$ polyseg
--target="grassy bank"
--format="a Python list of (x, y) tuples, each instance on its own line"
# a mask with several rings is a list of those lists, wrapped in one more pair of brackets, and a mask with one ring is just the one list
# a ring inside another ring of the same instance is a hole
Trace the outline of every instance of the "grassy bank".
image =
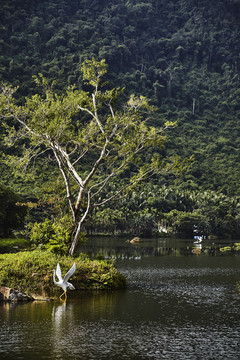
[(85, 255), (80, 255), (78, 258), (64, 257), (59, 256), (47, 251), (36, 250), (34, 251), (26, 251), (13, 254), (0, 254), (0, 286), (11, 287), (27, 294), (37, 297), (41, 296), (54, 298), (60, 296), (62, 289), (53, 284), (53, 273), (52, 269), (56, 268), (57, 263), (59, 262), (63, 276), (70, 268), (76, 261), (76, 273), (71, 277), (71, 281), (77, 290), (87, 289), (88, 290), (98, 290), (123, 288), (125, 285), (125, 279), (116, 269), (113, 263), (105, 260), (91, 260)]
[(15, 252), (20, 250), (18, 249), (23, 249), (29, 247), (29, 241), (23, 238), (1, 238), (0, 241), (0, 252), (2, 253), (11, 252)]

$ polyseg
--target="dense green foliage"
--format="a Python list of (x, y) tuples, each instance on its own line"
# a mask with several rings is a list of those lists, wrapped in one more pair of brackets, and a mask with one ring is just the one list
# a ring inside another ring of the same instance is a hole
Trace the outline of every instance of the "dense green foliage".
[(74, 259), (69, 257), (61, 257), (49, 252), (36, 250), (31, 252), (26, 251), (15, 254), (8, 254), (0, 255), (0, 282), (1, 286), (13, 287), (13, 288), (33, 296), (56, 297), (61, 294), (61, 289), (53, 284), (53, 273), (52, 269), (56, 268), (56, 264), (59, 262), (63, 274), (67, 272), (72, 265), (74, 260), (76, 263), (76, 271), (71, 280), (77, 290), (87, 289), (91, 290), (110, 289), (115, 289), (125, 287), (125, 281), (123, 277), (114, 267), (112, 262), (100, 260), (91, 261), (85, 255)]
[(105, 60), (97, 61), (93, 58), (84, 62), (82, 68), (83, 78), (92, 89), (91, 93), (82, 90), (78, 90), (73, 86), (68, 87), (65, 93), (60, 96), (53, 90), (53, 86), (41, 74), (35, 78), (37, 85), (42, 86), (43, 96), (36, 94), (27, 98), (24, 104), (20, 106), (16, 104), (15, 93), (17, 89), (7, 85), (3, 86), (0, 98), (0, 113), (6, 133), (4, 140), (7, 145), (17, 150), (17, 154), (5, 154), (5, 163), (11, 166), (14, 176), (32, 176), (34, 171), (27, 172), (31, 163), (38, 164), (44, 161), (54, 162), (65, 186), (65, 196), (69, 206), (68, 210), (72, 218), (68, 226), (72, 239), (70, 254), (74, 253), (86, 218), (92, 208), (103, 205), (122, 196), (139, 182), (153, 175), (172, 172), (180, 168), (178, 158), (171, 157), (163, 158), (160, 152), (167, 137), (161, 134), (170, 127), (174, 127), (175, 123), (168, 121), (161, 127), (150, 126), (151, 114), (155, 109), (144, 96), (131, 95), (126, 103), (121, 108), (117, 104), (120, 96), (124, 90), (119, 88), (105, 89), (105, 85), (102, 80), (107, 71)]
[(121, 206), (118, 205), (110, 209), (105, 208), (92, 214), (87, 223), (86, 228), (89, 234), (101, 231), (110, 232), (117, 234), (122, 232), (134, 234), (140, 236), (148, 237), (153, 235), (170, 236), (176, 235), (189, 238), (193, 237), (193, 232), (195, 228), (199, 234), (221, 238), (239, 238), (240, 214), (239, 215), (240, 208), (239, 199), (230, 197), (210, 191), (200, 192), (196, 190), (178, 189), (175, 187), (168, 187), (150, 186), (146, 184), (139, 191), (135, 191), (126, 199), (122, 200)]
[[(205, 0), (175, 1), (158, 0), (126, 1), (47, 0), (39, 2), (12, 0), (2, 0), (0, 43), (1, 50), (0, 63), (0, 81), (7, 82), (19, 87), (18, 94), (19, 103), (34, 92), (34, 82), (31, 76), (41, 73), (51, 81), (56, 81), (56, 89), (61, 91), (73, 83), (89, 92), (89, 87), (82, 84), (81, 66), (84, 60), (92, 58), (105, 59), (109, 67), (109, 81), (115, 86), (126, 87), (126, 96), (132, 93), (148, 97), (159, 108), (150, 124), (158, 127), (165, 120), (177, 121), (178, 126), (168, 132), (168, 141), (163, 152), (172, 155), (178, 155), (184, 158), (194, 155), (194, 163), (176, 181), (174, 177), (161, 175), (142, 187), (141, 192), (145, 192), (145, 200), (141, 199), (141, 193), (129, 195), (127, 201), (123, 200), (122, 205), (93, 212), (88, 224), (88, 231), (117, 231), (121, 229), (136, 233), (151, 233), (163, 224), (175, 231), (191, 236), (193, 223), (198, 225), (205, 233), (220, 236), (238, 236), (240, 224), (239, 205), (240, 188), (239, 183), (240, 174), (239, 157), (240, 109), (239, 97), (240, 81), (240, 4), (238, 0), (222, 0), (209, 2)], [(45, 172), (49, 165), (43, 164), (42, 170), (35, 180), (34, 192), (30, 178), (27, 187), (21, 180), (9, 179), (9, 171), (2, 166), (2, 183), (30, 197), (50, 192), (47, 202), (52, 195), (48, 188), (55, 186), (59, 197), (63, 196), (62, 185), (53, 171)], [(165, 190), (164, 186), (171, 187), (171, 195), (162, 195)]]
[(20, 228), (23, 226), (23, 222), (27, 212), (26, 206), (21, 206), (20, 203), (22, 199), (17, 195), (11, 191), (0, 186), (0, 237), (6, 237), (10, 235), (12, 231)]
[(55, 253), (61, 254), (63, 255), (68, 253), (69, 248), (71, 241), (71, 220), (68, 216), (64, 216), (58, 221), (57, 219), (51, 220), (47, 218), (42, 222), (28, 223), (27, 227), (27, 231), (25, 231), (25, 235), (30, 239), (30, 242), (33, 247), (41, 245), (42, 249), (47, 249)]

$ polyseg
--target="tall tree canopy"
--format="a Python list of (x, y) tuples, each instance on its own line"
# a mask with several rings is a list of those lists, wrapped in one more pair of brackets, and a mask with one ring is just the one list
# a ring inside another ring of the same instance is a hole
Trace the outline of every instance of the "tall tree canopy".
[[(36, 85), (33, 75), (38, 76), (38, 82), (49, 88), (55, 82), (52, 92), (58, 94), (61, 103), (61, 95), (74, 84), (80, 89), (91, 92), (93, 88), (88, 84), (83, 85), (82, 65), (86, 59), (95, 58), (100, 61), (105, 58), (108, 65), (108, 81), (116, 87), (127, 88), (121, 98), (122, 103), (134, 93), (140, 99), (140, 94), (149, 99), (158, 109), (147, 123), (157, 129), (163, 126), (162, 119), (177, 122), (178, 126), (167, 132), (168, 139), (161, 153), (176, 155), (186, 158), (194, 154), (194, 162), (188, 172), (184, 172), (177, 180), (170, 176), (154, 177), (140, 188), (140, 198), (143, 191), (150, 196), (151, 188), (155, 189), (155, 194), (162, 193), (162, 186), (173, 187), (175, 193), (183, 191), (186, 197), (188, 192), (192, 194), (216, 193), (220, 208), (224, 205), (224, 199), (233, 199), (231, 207), (238, 208), (240, 191), (239, 181), (240, 173), (239, 159), (240, 109), (239, 99), (240, 87), (240, 0), (220, 0), (216, 1), (196, 0), (140, 0), (87, 1), (83, 0), (50, 0), (38, 1), (2, 0), (0, 18), (0, 82), (11, 84), (19, 89), (14, 95), (18, 105), (24, 104), (26, 95), (29, 99), (36, 93)], [(11, 176), (11, 172), (3, 163), (4, 155), (18, 154), (18, 150), (7, 149), (3, 143), (4, 129), (0, 124), (0, 168), (1, 184), (27, 197), (26, 201), (40, 195), (41, 189), (47, 190), (47, 182), (51, 185), (56, 174), (56, 167), (51, 163), (44, 163), (41, 155), (42, 170), (34, 181), (24, 182)], [(128, 197), (124, 211), (112, 205), (99, 210), (97, 206), (89, 217), (89, 226), (97, 222), (99, 231), (101, 221), (109, 224), (114, 216), (116, 228), (122, 228), (118, 220), (121, 213), (127, 227), (136, 220), (139, 224), (130, 227), (141, 229), (140, 223), (152, 224), (161, 211), (165, 211), (161, 204), (154, 214), (150, 205), (144, 210), (138, 206), (136, 199)], [(229, 233), (228, 229), (236, 228), (231, 234), (238, 234), (238, 214), (234, 215), (235, 226), (228, 226), (231, 216), (227, 219), (224, 211), (215, 212), (217, 206), (212, 205), (211, 211), (225, 223), (225, 233)], [(132, 177), (139, 162), (121, 173), (119, 178), (121, 182)], [(82, 118), (85, 126), (91, 114), (78, 108), (73, 117), (75, 130), (79, 113), (85, 114)], [(53, 183), (60, 201), (62, 195), (62, 183), (58, 181)], [(90, 165), (82, 157), (81, 168), (82, 173), (89, 171)], [(98, 108), (99, 117), (106, 113), (107, 107), (104, 103), (102, 109)], [(151, 155), (147, 151), (143, 160), (150, 162)], [(35, 216), (42, 217), (40, 211), (36, 209)], [(172, 211), (171, 201), (167, 206), (168, 211)], [(45, 84), (44, 76), (48, 79), (49, 85)], [(48, 152), (42, 143), (41, 150)], [(208, 218), (213, 228), (215, 222)], [(181, 215), (174, 213), (172, 219)], [(93, 150), (91, 161), (95, 160)], [(75, 182), (74, 195), (78, 185)], [(181, 206), (175, 208), (182, 212)], [(15, 141), (13, 132), (11, 141)], [(39, 88), (39, 94), (44, 95)], [(192, 218), (196, 221), (195, 213)]]
[[(35, 92), (35, 85), (31, 77), (41, 72), (51, 81), (56, 80), (56, 89), (65, 89), (69, 85), (76, 83), (79, 87), (82, 83), (81, 63), (88, 58), (105, 59), (109, 66), (109, 80), (118, 86), (126, 88), (128, 94), (144, 95), (156, 105), (163, 117), (172, 121), (178, 120), (178, 127), (170, 135), (175, 140), (168, 145), (173, 153), (183, 156), (195, 154), (195, 165), (186, 180), (193, 181), (201, 190), (209, 189), (231, 195), (240, 194), (239, 180), (240, 172), (238, 151), (239, 145), (239, 129), (240, 47), (239, 39), (240, 29), (240, 4), (238, 0), (220, 0), (216, 1), (196, 0), (151, 0), (132, 1), (118, 0), (107, 1), (63, 0), (28, 1), (12, 0), (2, 0), (0, 19), (0, 81), (8, 82), (16, 86), (21, 85), (18, 92), (18, 97), (23, 98)], [(10, 180), (2, 173), (3, 184)], [(157, 116), (155, 124), (159, 126)]]
[(175, 124), (168, 122), (161, 128), (148, 126), (149, 116), (154, 109), (143, 96), (138, 97), (131, 95), (128, 101), (120, 107), (117, 106), (117, 101), (123, 90), (118, 88), (107, 90), (101, 79), (108, 70), (104, 60), (99, 62), (94, 59), (85, 62), (82, 67), (83, 78), (87, 83), (86, 87), (92, 91), (79, 90), (72, 86), (68, 87), (65, 94), (58, 95), (53, 88), (41, 74), (36, 79), (36, 83), (41, 86), (43, 94), (37, 94), (27, 98), (23, 105), (17, 105), (14, 100), (14, 94), (17, 89), (10, 86), (4, 86), (0, 97), (1, 115), (5, 122), (5, 127), (7, 134), (5, 140), (8, 145), (19, 146), (20, 155), (6, 155), (6, 162), (14, 167), (15, 174), (21, 172), (26, 169), (30, 161), (40, 160), (43, 156), (55, 160), (64, 180), (66, 195), (71, 213), (73, 226), (73, 238), (69, 254), (74, 254), (82, 228), (82, 224), (87, 216), (91, 207), (99, 206), (121, 196), (136, 183), (150, 175), (160, 172), (167, 171), (174, 166), (174, 161), (167, 162), (161, 158), (160, 151), (165, 140), (163, 130)]

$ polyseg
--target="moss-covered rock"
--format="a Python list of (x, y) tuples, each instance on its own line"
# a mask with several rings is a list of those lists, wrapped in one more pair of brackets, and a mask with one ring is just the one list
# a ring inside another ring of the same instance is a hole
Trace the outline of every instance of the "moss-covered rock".
[(17, 302), (23, 302), (35, 300), (30, 296), (20, 292), (17, 290), (6, 287), (1, 287), (0, 285), (0, 301)]
[(27, 251), (14, 254), (8, 254), (0, 255), (0, 286), (10, 287), (30, 295), (37, 298), (41, 297), (58, 297), (62, 290), (53, 283), (53, 273), (52, 269), (56, 268), (57, 263), (59, 262), (63, 275), (68, 271), (74, 262), (76, 263), (76, 271), (71, 278), (71, 282), (77, 290), (88, 289), (95, 290), (116, 289), (125, 287), (125, 278), (117, 270), (114, 266), (113, 262), (104, 260), (90, 260), (87, 256), (82, 254), (78, 258), (64, 257), (57, 255), (47, 251), (36, 250), (34, 251)]

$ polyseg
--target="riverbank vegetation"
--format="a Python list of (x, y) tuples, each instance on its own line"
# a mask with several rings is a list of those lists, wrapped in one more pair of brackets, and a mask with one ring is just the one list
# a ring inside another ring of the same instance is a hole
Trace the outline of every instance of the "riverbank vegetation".
[(6, 253), (11, 252), (9, 253), (17, 252), (22, 249), (28, 248), (29, 246), (29, 240), (25, 238), (19, 238), (15, 237), (17, 238), (1, 238), (0, 243), (0, 253)]
[(231, 197), (211, 191), (188, 190), (180, 187), (165, 186), (161, 187), (153, 184), (150, 185), (144, 184), (139, 191), (134, 192), (126, 199), (121, 201), (121, 207), (117, 206), (110, 209), (106, 208), (100, 211), (92, 213), (86, 224), (86, 229), (89, 234), (97, 233), (104, 229), (106, 233), (111, 233), (120, 234), (125, 232), (145, 237), (155, 236), (193, 238), (194, 234), (203, 235), (207, 237), (235, 239), (239, 237), (239, 228), (240, 224), (239, 211), (240, 202), (238, 197)]
[(38, 250), (33, 251), (25, 251), (14, 254), (8, 254), (0, 255), (0, 282), (1, 286), (11, 287), (25, 293), (37, 298), (41, 297), (46, 298), (57, 298), (61, 293), (61, 289), (54, 285), (53, 280), (53, 269), (56, 269), (56, 264), (59, 262), (63, 274), (67, 272), (74, 262), (76, 263), (76, 271), (71, 280), (76, 290), (104, 290), (125, 288), (125, 279), (116, 269), (112, 261), (100, 260), (91, 260), (85, 255), (81, 255), (73, 259), (72, 257), (63, 257), (54, 254), (48, 251)]
[[(117, 124), (112, 120), (117, 113), (110, 110), (126, 110), (125, 104), (136, 106), (136, 100), (140, 101), (145, 110), (154, 109), (149, 118), (149, 113), (141, 114), (149, 127), (157, 131), (168, 121), (178, 125), (165, 130), (159, 149), (150, 144), (146, 152), (126, 169), (118, 174), (118, 180), (112, 178), (92, 208), (88, 207), (88, 187), (82, 193), (82, 205), (76, 217), (89, 213), (79, 231), (79, 242), (84, 239), (82, 232), (89, 234), (130, 234), (140, 236), (162, 235), (192, 237), (195, 230), (207, 236), (223, 238), (239, 238), (240, 222), (239, 152), (240, 114), (239, 96), (240, 80), (240, 49), (239, 45), (240, 25), (240, 5), (238, 0), (211, 2), (205, 0), (175, 1), (155, 0), (127, 1), (123, 0), (105, 1), (88, 1), (47, 0), (43, 2), (24, 2), (17, 0), (4, 0), (1, 13), (0, 44), (2, 51), (0, 73), (0, 81), (19, 88), (16, 94), (17, 107), (24, 106), (26, 96), (32, 112), (36, 111), (38, 115), (35, 120), (41, 122), (40, 110), (48, 104), (48, 119), (54, 119), (50, 134), (57, 133), (57, 120), (66, 129), (64, 141), (81, 125), (82, 137), (85, 141), (82, 151), (86, 150), (87, 141), (104, 143), (102, 129), (96, 136), (95, 128), (87, 126), (89, 118), (85, 115), (75, 112), (74, 102), (77, 94), (85, 94), (81, 107), (94, 113), (93, 90), (82, 70), (87, 61), (94, 58), (102, 64), (108, 64), (108, 75), (98, 96), (98, 114), (107, 117), (106, 106), (109, 111), (107, 124)], [(39, 155), (47, 155), (43, 147), (37, 157), (31, 173), (22, 172), (13, 178), (11, 168), (6, 165), (6, 159), (20, 154), (23, 149), (28, 156), (21, 137), (18, 150), (15, 134), (18, 129), (13, 119), (8, 119), (11, 130), (8, 144), (13, 144), (12, 148), (6, 148), (6, 127), (1, 123), (0, 141), (1, 157), (1, 184), (23, 199), (15, 201), (19, 207), (11, 206), (12, 211), (17, 215), (8, 227), (9, 235), (20, 227), (25, 228), (25, 234), (35, 246), (41, 244), (59, 253), (66, 251), (72, 241), (69, 230), (70, 218), (76, 203), (71, 200), (79, 195), (79, 185), (69, 177), (72, 187), (66, 196), (66, 185), (70, 171), (67, 164), (62, 164), (66, 177), (62, 182), (51, 158), (44, 159)], [(125, 188), (137, 175), (136, 169), (146, 170), (145, 163), (153, 165), (159, 169), (150, 179), (144, 179), (139, 186)], [(116, 152), (110, 154), (109, 162), (99, 169), (99, 184), (104, 183), (104, 174), (110, 175), (109, 167), (113, 166), (116, 160)], [(65, 110), (57, 117), (62, 99), (71, 103), (73, 112), (71, 127)], [(119, 188), (126, 190), (118, 203), (114, 201), (104, 204), (106, 197), (113, 199)], [(90, 170), (89, 161), (83, 161), (78, 168), (85, 179)], [(170, 158), (180, 160), (173, 172), (163, 170), (168, 168)], [(0, 202), (0, 218), (11, 219)], [(140, 139), (136, 131), (131, 133), (131, 145), (135, 144), (134, 139)], [(69, 154), (74, 153), (75, 149), (73, 142), (67, 145)], [(36, 91), (36, 80), (44, 86)], [(17, 214), (19, 210), (23, 211), (29, 212), (22, 217)], [(91, 152), (91, 161), (98, 159)], [(45, 117), (45, 131), (49, 127)], [(74, 161), (79, 159), (75, 152)], [(91, 179), (89, 186), (95, 186)], [(184, 164), (184, 159), (191, 160)]]

